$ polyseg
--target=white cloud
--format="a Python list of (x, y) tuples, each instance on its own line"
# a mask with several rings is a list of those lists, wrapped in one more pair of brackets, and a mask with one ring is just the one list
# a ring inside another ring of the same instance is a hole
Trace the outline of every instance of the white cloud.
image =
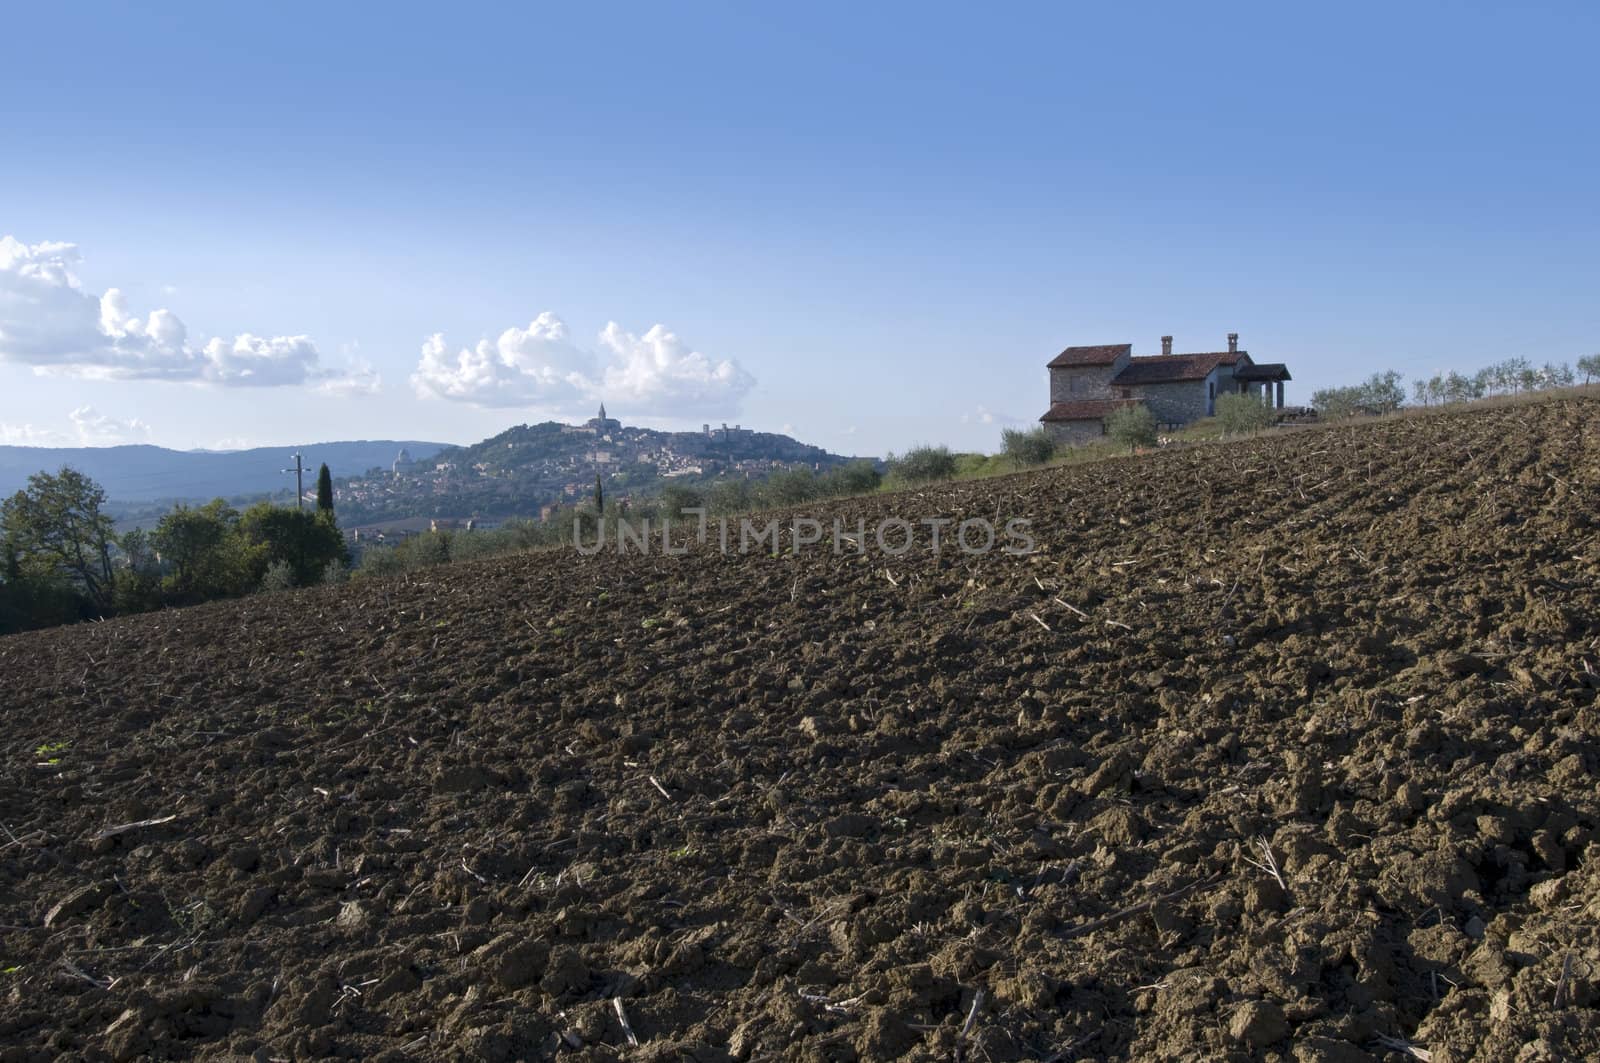
[(633, 335), (611, 321), (600, 334), (600, 343), (616, 360), (604, 370), (603, 387), (605, 396), (614, 396), (617, 403), (635, 405), (656, 413), (692, 412), (710, 415), (737, 410), (739, 400), (754, 386), (754, 378), (731, 360), (718, 361), (690, 348), (664, 326), (656, 324), (641, 337)]
[[(113, 287), (98, 297), (83, 289), (73, 270), (81, 257), (75, 244), (52, 242), (27, 245), (8, 235), (0, 238), (0, 360), (31, 366), (38, 372), (107, 379), (196, 381), (225, 386), (339, 386), (353, 374), (322, 368), (316, 345), (306, 336), (261, 337), (243, 332), (230, 341), (219, 337), (199, 344), (190, 341), (185, 323), (169, 309), (157, 309), (145, 316), (130, 311), (125, 293)], [(375, 386), (376, 377), (368, 370), (368, 380), (356, 390)]]
[(151, 436), (151, 427), (145, 422), (136, 418), (124, 420), (106, 415), (92, 406), (83, 406), (72, 410), (68, 416), (73, 428), (72, 436), (53, 429), (35, 427), (31, 424), (0, 424), (0, 444), (36, 447), (107, 446), (122, 444), (147, 442)]
[(561, 408), (588, 397), (595, 369), (595, 357), (571, 342), (565, 322), (549, 311), (536, 317), (526, 328), (509, 327), (493, 342), (486, 339), (452, 354), (440, 332), (425, 340), (417, 369), (411, 379), (418, 396), (465, 402), (484, 407), (534, 406)]
[(60, 433), (49, 429), (42, 429), (30, 424), (19, 425), (0, 423), (0, 445), (39, 447), (56, 447), (70, 445), (70, 440)]
[(381, 377), (371, 364), (364, 359), (354, 358), (346, 371), (326, 373), (315, 386), (315, 391), (320, 394), (337, 398), (347, 398), (373, 395), (381, 391)]
[(106, 446), (131, 443), (147, 442), (151, 435), (151, 427), (140, 419), (121, 420), (105, 415), (90, 405), (74, 409), (69, 415), (82, 446)]
[(544, 312), (525, 328), (508, 328), (495, 339), (451, 352), (442, 334), (434, 334), (422, 345), (420, 362), (411, 380), (418, 396), (465, 402), (484, 407), (528, 406), (554, 410), (577, 410), (602, 400), (629, 416), (714, 415), (736, 412), (740, 400), (754, 386), (754, 378), (734, 361), (714, 359), (689, 347), (659, 323), (640, 337), (611, 322), (599, 333), (597, 350), (589, 351), (572, 341), (566, 324), (554, 313)]

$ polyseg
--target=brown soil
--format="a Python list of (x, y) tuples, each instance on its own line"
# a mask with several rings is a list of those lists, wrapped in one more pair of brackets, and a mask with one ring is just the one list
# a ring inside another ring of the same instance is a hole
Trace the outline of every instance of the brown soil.
[[(0, 747), (0, 1058), (835, 1059), (1401, 1059), (1405, 1044), (1449, 1060), (1567, 1060), (1600, 1057), (1600, 673), (1600, 404), (1571, 401), (1329, 429), (836, 504), (824, 517), (1031, 517), (1040, 554), (846, 559), (818, 549), (778, 557), (534, 555), (0, 640), (6, 732)], [(641, 1044), (628, 1047), (614, 997)]]

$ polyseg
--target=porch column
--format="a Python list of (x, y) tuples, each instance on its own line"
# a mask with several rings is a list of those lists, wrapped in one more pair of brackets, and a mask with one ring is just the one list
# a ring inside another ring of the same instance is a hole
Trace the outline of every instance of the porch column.
[(1280, 380), (1276, 384), (1276, 408), (1280, 409), (1284, 408), (1284, 382)]

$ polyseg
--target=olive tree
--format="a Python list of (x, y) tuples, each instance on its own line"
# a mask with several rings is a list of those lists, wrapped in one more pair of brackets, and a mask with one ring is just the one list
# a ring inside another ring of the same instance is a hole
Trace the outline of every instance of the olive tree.
[(1029, 430), (1007, 428), (1002, 431), (1002, 452), (1018, 467), (1042, 465), (1048, 463), (1055, 454), (1056, 444), (1046, 428), (1041, 425)]
[(1276, 412), (1256, 397), (1249, 394), (1232, 393), (1220, 396), (1216, 402), (1216, 416), (1225, 434), (1244, 434), (1263, 430), (1272, 426)]
[(1154, 416), (1146, 406), (1136, 405), (1117, 409), (1107, 416), (1104, 423), (1107, 436), (1118, 444), (1127, 446), (1131, 450), (1155, 444), (1157, 437), (1157, 426)]

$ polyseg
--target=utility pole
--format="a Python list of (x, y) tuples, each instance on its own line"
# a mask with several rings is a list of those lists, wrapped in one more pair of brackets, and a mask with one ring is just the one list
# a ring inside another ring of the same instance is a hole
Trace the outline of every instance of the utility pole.
[(303, 482), (303, 476), (304, 466), (301, 452), (297, 451), (294, 456), (296, 465), (291, 469), (283, 469), (283, 473), (294, 472), (297, 478), (297, 509), (303, 510), (304, 499)]

